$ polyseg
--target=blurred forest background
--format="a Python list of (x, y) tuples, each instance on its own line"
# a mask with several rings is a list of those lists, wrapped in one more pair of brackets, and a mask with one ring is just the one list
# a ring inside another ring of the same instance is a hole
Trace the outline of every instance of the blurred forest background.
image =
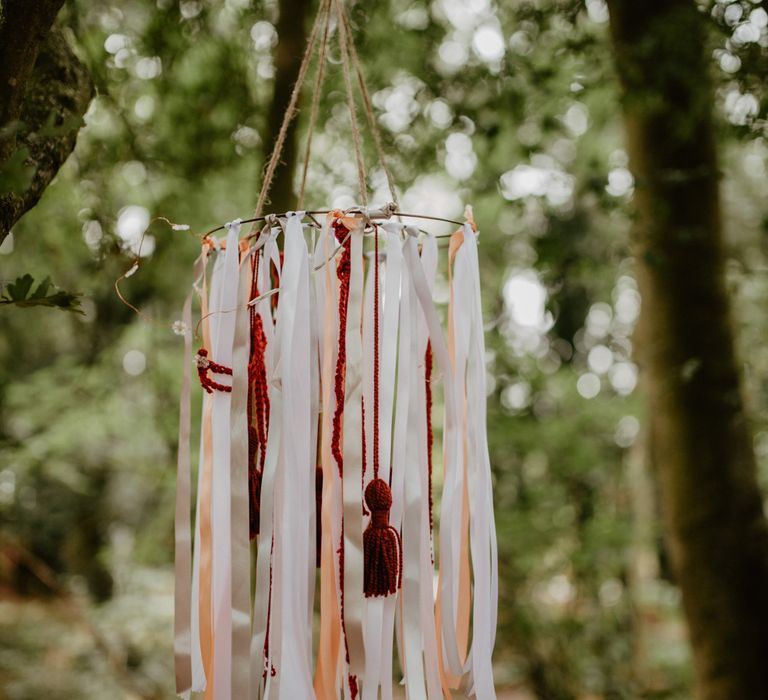
[[(392, 0), (348, 5), (403, 209), (456, 218), (472, 202), (478, 223), (489, 353), (489, 421), (502, 579), (495, 676), (506, 697), (563, 700), (658, 698), (767, 699), (765, 662), (768, 628), (768, 551), (759, 493), (768, 494), (768, 187), (766, 156), (768, 11), (760, 1), (514, 0)], [(182, 344), (169, 328), (178, 317), (198, 246), (192, 234), (253, 211), (266, 154), (271, 147), (315, 7), (309, 0), (71, 0), (0, 3), (0, 78), (6, 78), (31, 37), (45, 37), (21, 111), (0, 85), (0, 234), (0, 298), (15, 298), (6, 284), (25, 274), (81, 294), (82, 313), (0, 304), (0, 699), (171, 698), (174, 477)], [(308, 184), (309, 207), (353, 205), (355, 175), (338, 49), (332, 46)], [(303, 149), (310, 91), (306, 91), (272, 199), (275, 212), (290, 208), (297, 156)], [(642, 245), (649, 216), (689, 236), (658, 265)], [(116, 297), (113, 282), (131, 265), (146, 227), (140, 270), (122, 288), (153, 322), (142, 320)], [(374, 167), (370, 176), (373, 203), (387, 202), (385, 175)], [(707, 387), (722, 389), (728, 417), (709, 410)], [(647, 334), (638, 330), (642, 291), (651, 304)], [(741, 373), (749, 419), (745, 421), (735, 372)], [(663, 384), (665, 360), (676, 372), (675, 386)], [(650, 111), (631, 99), (644, 84)], [(157, 216), (192, 227), (190, 232), (169, 229)], [(726, 385), (708, 382), (710, 362)], [(697, 586), (718, 594), (696, 601)], [(61, 100), (31, 100), (59, 90)], [(693, 352), (675, 351), (678, 339)]]

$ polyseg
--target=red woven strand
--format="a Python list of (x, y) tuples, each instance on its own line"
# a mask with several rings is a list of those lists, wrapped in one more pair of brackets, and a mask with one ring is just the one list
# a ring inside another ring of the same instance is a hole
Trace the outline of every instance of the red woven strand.
[(317, 464), (315, 472), (315, 502), (316, 510), (315, 514), (316, 536), (316, 568), (321, 568), (322, 525), (321, 515), (322, 507), (323, 475), (322, 467)]
[(431, 383), (433, 364), (433, 355), (431, 345), (428, 341), (425, 356), (425, 384), (426, 406), (427, 435), (428, 475), (428, 496), (429, 518), (430, 536), (432, 535), (433, 529), (433, 491), (432, 487), (433, 471), (433, 447), (434, 439), (432, 423), (432, 411), (433, 397)]
[[(346, 345), (345, 339), (351, 270), (351, 242), (348, 236), (350, 230), (338, 219), (333, 222), (333, 228), (336, 239), (342, 241), (343, 251), (337, 267), (337, 277), (339, 281), (339, 296), (338, 311), (339, 315), (338, 336), (338, 349), (334, 382), (335, 405), (332, 424), (331, 452), (337, 464), (340, 478), (343, 478), (344, 461), (341, 445), (342, 423), (345, 393)], [(344, 640), (346, 660), (349, 664), (349, 651), (345, 623), (344, 596), (344, 519), (342, 514), (340, 540), (337, 552), (339, 560), (340, 608), (341, 627)], [(349, 676), (350, 692), (354, 676)]]
[(339, 474), (343, 479), (343, 453), (341, 447), (341, 432), (344, 403), (344, 384), (346, 364), (346, 345), (345, 338), (351, 268), (351, 243), (347, 236), (348, 230), (341, 221), (337, 220), (332, 224), (337, 238), (343, 240), (344, 249), (337, 267), (337, 276), (339, 280), (339, 326), (338, 351), (336, 364), (334, 390), (336, 402), (332, 423), (332, 435), (331, 450), (338, 467)]
[[(364, 396), (361, 400), (361, 414), (362, 458), (361, 483), (361, 492), (365, 486), (365, 476), (367, 468), (366, 434), (365, 423), (365, 403)], [(362, 509), (363, 516), (368, 516), (369, 512), (366, 507), (365, 503), (363, 500)]]
[[(248, 470), (249, 494), (249, 528), (251, 540), (255, 538), (259, 531), (261, 485), (266, 454), (270, 404), (267, 385), (265, 357), (267, 343), (261, 314), (257, 310), (254, 304), (249, 307), (251, 338), (248, 371), (249, 390), (248, 395), (248, 408), (249, 465)], [(258, 285), (259, 263), (262, 252), (261, 248), (254, 255), (251, 262), (253, 271), (250, 298), (255, 299), (259, 294)]]

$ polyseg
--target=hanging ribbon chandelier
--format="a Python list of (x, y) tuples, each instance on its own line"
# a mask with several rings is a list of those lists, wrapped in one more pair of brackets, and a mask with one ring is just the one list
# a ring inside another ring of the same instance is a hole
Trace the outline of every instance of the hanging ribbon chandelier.
[[(436, 700), (465, 692), (483, 700), (495, 697), (491, 660), (495, 637), (498, 593), (497, 552), (486, 428), (486, 373), (476, 229), (470, 211), (450, 240), (447, 263), (449, 292), (446, 333), (432, 297), (439, 263), (437, 238), (406, 222), (420, 215), (399, 213), (396, 194), (342, 0), (321, 0), (291, 100), (267, 166), (250, 232), (242, 236), (239, 220), (205, 233), (180, 323), (185, 342), (185, 369), (180, 408), (176, 517), (175, 673), (178, 694), (200, 692), (213, 699), (392, 699), (393, 677), (401, 678), (408, 698)], [(359, 208), (263, 215), (269, 188), (311, 59), (317, 49), (318, 60), (299, 198), (301, 208), (329, 40), (335, 28), (339, 43), (360, 188)], [(355, 78), (380, 162), (390, 186), (392, 202), (379, 209), (368, 208), (365, 169), (353, 95)], [(193, 365), (203, 390), (199, 461), (193, 526), (190, 451)], [(194, 352), (192, 298), (199, 297), (202, 346)], [(442, 426), (440, 445), (436, 444), (433, 424)]]

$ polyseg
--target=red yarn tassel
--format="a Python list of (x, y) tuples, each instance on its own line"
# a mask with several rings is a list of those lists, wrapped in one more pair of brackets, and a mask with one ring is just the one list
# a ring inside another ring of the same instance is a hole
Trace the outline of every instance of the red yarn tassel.
[(374, 365), (373, 471), (374, 477), (365, 489), (365, 501), (371, 514), (370, 521), (363, 534), (364, 570), (364, 592), (366, 597), (385, 596), (395, 593), (401, 585), (402, 573), (402, 543), (399, 532), (389, 524), (390, 511), (392, 503), (392, 494), (388, 483), (379, 477), (379, 275), (378, 252), (378, 230), (374, 237)]
[(386, 481), (375, 477), (368, 485), (365, 491), (365, 499), (371, 514), (371, 518), (363, 536), (364, 564), (364, 592), (366, 597), (386, 596), (396, 592), (401, 584), (402, 543), (398, 531), (389, 524), (389, 516), (392, 503), (392, 496), (390, 488)]

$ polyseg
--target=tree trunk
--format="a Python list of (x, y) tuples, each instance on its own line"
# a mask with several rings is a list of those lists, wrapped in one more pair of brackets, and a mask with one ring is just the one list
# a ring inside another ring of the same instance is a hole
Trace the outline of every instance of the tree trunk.
[[(275, 75), (273, 96), (269, 114), (264, 142), (265, 150), (265, 163), (268, 161), (281, 126), (300, 67), (307, 41), (306, 20), (310, 5), (310, 0), (279, 0), (279, 18), (276, 26), (278, 41), (275, 51)], [(267, 211), (277, 213), (295, 209), (297, 199), (293, 184), (297, 158), (297, 139), (298, 119), (294, 118), (288, 129), (280, 161), (276, 169), (270, 190)]]
[(706, 48), (705, 17), (691, 0), (609, 0), (615, 60), (623, 91), (623, 105), (630, 163), (636, 181), (633, 247), (643, 304), (638, 339), (653, 425), (654, 447), (667, 545), (682, 598), (693, 651), (697, 697), (703, 700), (765, 700), (768, 696), (768, 531), (756, 478), (756, 466), (741, 388), (728, 300), (724, 282), (724, 260), (716, 151), (713, 126), (713, 103)]
[(94, 90), (88, 71), (69, 47), (61, 30), (52, 24), (64, 0), (4, 0), (0, 17), (0, 242), (5, 239), (14, 223), (38, 202), (44, 191), (74, 148), (78, 132)]
[(12, 124), (20, 117), (25, 90), (35, 64), (39, 49), (48, 34), (58, 12), (63, 4), (63, 0), (40, 0), (36, 2), (28, 0), (4, 0), (0, 6), (0, 128), (4, 132), (0, 137), (0, 162), (6, 159), (12, 150), (15, 142)]

